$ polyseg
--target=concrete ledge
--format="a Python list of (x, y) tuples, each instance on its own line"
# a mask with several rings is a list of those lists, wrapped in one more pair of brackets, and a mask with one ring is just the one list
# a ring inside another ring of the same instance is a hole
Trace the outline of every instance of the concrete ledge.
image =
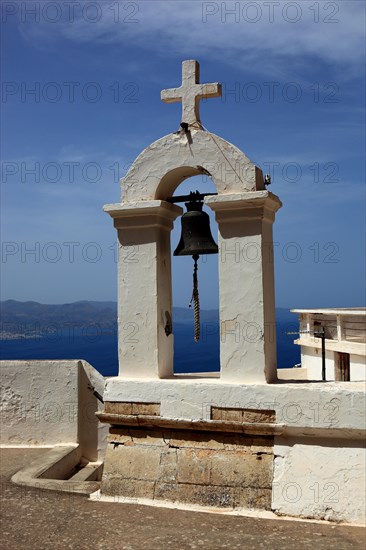
[(218, 420), (198, 421), (171, 419), (145, 415), (143, 416), (135, 416), (101, 413), (95, 413), (101, 422), (117, 426), (136, 426), (169, 429), (199, 431), (208, 431), (237, 433), (267, 435), (281, 435), (283, 431), (283, 426), (278, 424), (259, 422), (255, 423), (219, 421)]
[(366, 430), (323, 427), (319, 427), (287, 426), (283, 424), (278, 424), (259, 422), (242, 422), (218, 421), (214, 420), (210, 421), (198, 421), (180, 420), (149, 416), (135, 416), (101, 413), (97, 413), (97, 416), (102, 423), (106, 423), (112, 426), (137, 426), (149, 428), (174, 429), (179, 430), (205, 431), (235, 433), (239, 433), (251, 435), (271, 435), (291, 437), (317, 438), (353, 440), (356, 445), (364, 444), (366, 434)]
[[(332, 340), (325, 338), (325, 349), (328, 351), (333, 351), (344, 352), (352, 354), (360, 355), (361, 357), (365, 357), (365, 342), (357, 342), (346, 340)], [(301, 338), (294, 340), (294, 344), (306, 347), (314, 348), (320, 350), (321, 350), (321, 342), (320, 338), (302, 335)]]
[(79, 445), (75, 444), (73, 445), (57, 446), (40, 456), (18, 472), (12, 476), (11, 481), (16, 484), (19, 485), (59, 491), (85, 494), (89, 494), (97, 490), (100, 484), (96, 479), (101, 476), (102, 463), (98, 462), (94, 463), (89, 463), (83, 468), (75, 472), (82, 459)]
[(300, 379), (295, 382), (281, 381), (276, 384), (228, 384), (217, 378), (195, 379), (185, 378), (153, 380), (124, 379), (116, 377), (106, 380), (104, 402), (122, 402), (161, 403), (161, 417), (166, 419), (199, 422), (210, 421), (211, 407), (263, 410), (275, 410), (276, 424), (296, 429), (312, 429), (326, 433), (330, 429), (343, 430), (346, 435), (353, 430), (365, 430), (365, 419), (366, 399), (364, 382), (308, 382)]
[(283, 368), (277, 369), (277, 375), (279, 380), (285, 380), (289, 382), (292, 380), (296, 381), (301, 380), (308, 380), (308, 376), (307, 369), (302, 367), (300, 368)]

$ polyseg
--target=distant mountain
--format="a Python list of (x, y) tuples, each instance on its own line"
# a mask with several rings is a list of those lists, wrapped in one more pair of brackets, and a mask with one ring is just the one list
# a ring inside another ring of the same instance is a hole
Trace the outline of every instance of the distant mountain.
[(0, 317), (2, 323), (55, 322), (83, 322), (93, 320), (96, 322), (100, 322), (116, 320), (117, 308), (117, 304), (113, 302), (96, 302), (82, 301), (65, 304), (55, 305), (41, 304), (33, 301), (23, 302), (12, 300), (0, 302)]
[(117, 304), (114, 302), (104, 302), (82, 301), (65, 304), (54, 305), (42, 304), (33, 301), (23, 302), (12, 300), (0, 302), (0, 338), (5, 339), (10, 339), (21, 336), (30, 337), (47, 327), (47, 330), (52, 330), (53, 326), (61, 329), (72, 326), (81, 328), (96, 323), (99, 327), (111, 330), (117, 321)]
[[(109, 330), (117, 324), (117, 303), (112, 301), (101, 302), (93, 301), (79, 301), (71, 303), (53, 305), (40, 303), (32, 301), (23, 302), (14, 300), (7, 300), (0, 303), (0, 338), (7, 339), (23, 336), (30, 336), (40, 328), (54, 326), (60, 328), (74, 326), (83, 327), (97, 323), (99, 327)], [(191, 324), (193, 317), (193, 309), (177, 307), (173, 309), (173, 321), (178, 324)], [(201, 310), (201, 322), (219, 324), (219, 310)], [(277, 321), (283, 323), (296, 321), (296, 316), (285, 309), (280, 308), (276, 310)]]

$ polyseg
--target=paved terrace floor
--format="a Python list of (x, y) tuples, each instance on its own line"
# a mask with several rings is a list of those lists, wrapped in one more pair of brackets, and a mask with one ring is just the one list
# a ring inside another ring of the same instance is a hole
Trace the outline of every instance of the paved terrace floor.
[(44, 451), (39, 449), (3, 449), (0, 454), (1, 464), (1, 499), (2, 509), (1, 550), (16, 550), (22, 548), (42, 550), (49, 549), (80, 549), (156, 550), (173, 548), (178, 550), (193, 549), (215, 550), (220, 549), (323, 550), (366, 549), (365, 529), (356, 527), (276, 519), (262, 519), (134, 505), (89, 501), (87, 497), (18, 487), (10, 482), (10, 477), (23, 466)]

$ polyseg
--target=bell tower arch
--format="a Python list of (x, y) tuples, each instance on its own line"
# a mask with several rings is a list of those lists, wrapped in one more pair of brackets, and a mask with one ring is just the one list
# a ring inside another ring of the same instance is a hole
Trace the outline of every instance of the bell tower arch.
[(184, 61), (181, 87), (162, 91), (162, 100), (166, 102), (182, 101), (182, 116), (181, 129), (154, 142), (138, 156), (125, 177), (121, 181), (122, 195), (120, 203), (105, 205), (104, 210), (113, 218), (118, 237), (119, 250), (118, 263), (118, 322), (119, 376), (128, 379), (142, 378), (161, 379), (173, 376), (173, 354), (174, 328), (169, 327), (172, 317), (171, 261), (170, 236), (174, 220), (183, 213), (182, 208), (167, 201), (181, 182), (191, 176), (206, 174), (210, 176), (217, 190), (217, 195), (206, 197), (205, 202), (215, 213), (219, 231), (220, 358), (220, 376), (223, 381), (246, 383), (263, 383), (276, 381), (275, 312), (272, 225), (281, 203), (277, 196), (266, 190), (262, 172), (237, 147), (204, 129), (199, 118), (199, 100), (205, 97), (216, 97), (222, 93), (219, 83), (199, 84), (199, 64), (195, 61)]

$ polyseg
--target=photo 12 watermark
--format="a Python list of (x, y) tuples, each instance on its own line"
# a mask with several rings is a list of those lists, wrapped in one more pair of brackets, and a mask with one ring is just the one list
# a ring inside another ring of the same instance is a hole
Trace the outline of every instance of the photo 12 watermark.
[[(28, 263), (46, 263), (55, 264), (61, 262), (73, 264), (79, 262), (85, 262), (91, 264), (106, 260), (113, 259), (114, 263), (119, 262), (129, 264), (138, 263), (141, 259), (141, 252), (140, 245), (132, 242), (127, 244), (121, 245), (115, 242), (110, 245), (93, 241), (86, 242), (74, 241), (64, 241), (60, 242), (54, 241), (2, 241), (1, 246), (1, 264)], [(340, 262), (340, 245), (335, 242), (321, 242), (317, 241), (306, 244), (294, 241), (266, 243), (259, 244), (255, 241), (243, 244), (239, 241), (232, 240), (229, 244), (225, 242), (220, 243), (218, 258), (218, 263), (241, 263), (254, 264), (265, 260), (273, 265), (275, 253), (281, 261), (292, 264), (296, 264), (302, 261), (308, 263), (336, 264)], [(198, 260), (202, 263), (207, 263), (208, 255), (202, 254)]]
[(29, 23), (48, 24), (64, 23), (73, 24), (79, 23), (96, 24), (105, 21), (109, 23), (122, 24), (136, 24), (140, 22), (139, 16), (140, 6), (139, 2), (125, 1), (66, 1), (36, 1), (28, 0), (26, 1), (5, 1), (1, 3), (1, 19), (3, 23), (7, 23), (16, 19), (25, 24)]
[(287, 2), (271, 1), (226, 1), (222, 2), (202, 2), (202, 23), (209, 23), (213, 21), (218, 21), (224, 24), (229, 24), (233, 23), (240, 24), (272, 23), (284, 22), (288, 24), (293, 24), (298, 23), (306, 19), (314, 23), (335, 24), (340, 23), (340, 2), (332, 1), (322, 2), (318, 1), (312, 2), (295, 2), (291, 1)]
[(49, 81), (45, 82), (35, 81), (3, 81), (1, 85), (1, 101), (4, 105), (6, 103), (39, 104), (43, 103), (50, 104), (68, 103), (73, 104), (83, 102), (89, 104), (93, 104), (101, 102), (112, 102), (116, 104), (124, 103), (129, 104), (138, 103), (140, 100), (140, 84), (131, 81), (125, 82), (116, 81), (109, 83), (102, 83), (95, 81), (82, 82), (78, 81)]
[(1, 244), (1, 263), (4, 264), (13, 262), (42, 264), (43, 263), (55, 264), (62, 262), (73, 264), (83, 262), (94, 264), (104, 260), (113, 258), (114, 263), (118, 263), (118, 257), (121, 257), (121, 262), (126, 264), (139, 262), (139, 245), (134, 243), (122, 245), (118, 245), (117, 242), (107, 245), (92, 241), (88, 242), (69, 241), (59, 242), (53, 241), (45, 242), (35, 241), (31, 242), (23, 241), (3, 241)]
[[(43, 185), (50, 184), (97, 184), (106, 180), (111, 180), (115, 183), (119, 183), (121, 178), (126, 174), (132, 165), (131, 162), (123, 163), (115, 162), (111, 165), (107, 166), (99, 162), (92, 161), (82, 162), (73, 160), (40, 162), (36, 160), (32, 161), (28, 160), (17, 161), (9, 160), (3, 160), (1, 163), (1, 183), (10, 185), (23, 184), (39, 184)], [(138, 169), (135, 169), (133, 178), (137, 178)]]
[[(292, 104), (307, 100), (314, 103), (331, 104), (338, 104), (340, 101), (340, 87), (338, 83), (334, 82), (321, 82), (317, 81), (306, 85), (295, 81), (284, 82), (276, 81), (264, 81), (260, 82), (254, 81), (242, 82), (238, 81), (230, 83), (223, 81), (222, 88), (221, 103), (266, 103), (270, 104), (279, 103), (288, 103)], [(208, 99), (202, 99), (203, 103)]]

